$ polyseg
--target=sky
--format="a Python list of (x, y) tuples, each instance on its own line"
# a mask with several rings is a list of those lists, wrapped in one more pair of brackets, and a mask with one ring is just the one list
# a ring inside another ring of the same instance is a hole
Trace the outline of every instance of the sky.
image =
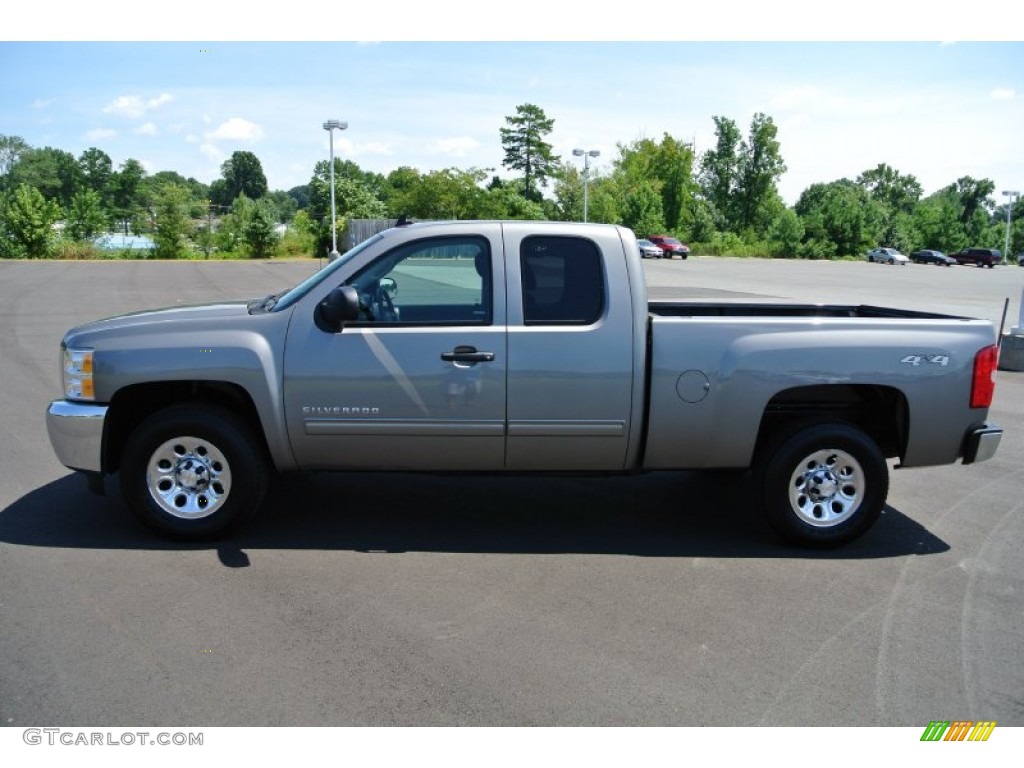
[[(707, 24), (711, 34), (697, 35), (700, 19), (681, 11), (664, 25), (666, 41), (646, 40), (652, 26), (602, 21), (554, 28), (576, 29), (576, 38), (546, 39), (553, 29), (509, 23), (510, 40), (497, 38), (486, 24), (444, 27), (443, 5), (432, 4), (430, 18), (404, 14), (402, 4), (386, 7), (400, 23), (391, 24), (374, 12), (363, 18), (326, 13), (318, 26), (317, 6), (289, 5), (288, 22), (271, 18), (243, 29), (216, 15), (201, 25), (183, 8), (188, 25), (161, 24), (161, 40), (148, 27), (57, 25), (32, 17), (15, 22), (0, 43), (0, 134), (20, 136), (33, 147), (51, 146), (78, 155), (91, 146), (105, 151), (117, 165), (134, 157), (151, 173), (169, 169), (208, 183), (219, 177), (221, 164), (236, 150), (252, 151), (261, 161), (271, 189), (286, 189), (309, 182), (314, 164), (329, 155), (326, 119), (346, 120), (348, 129), (335, 133), (335, 155), (382, 174), (406, 165), (420, 170), (486, 168), (507, 177), (498, 131), (520, 103), (536, 104), (555, 122), (548, 140), (560, 157), (576, 162), (572, 149), (599, 150), (594, 170), (608, 173), (618, 145), (670, 135), (703, 151), (714, 146), (714, 115), (734, 119), (744, 136), (758, 111), (774, 119), (786, 168), (778, 189), (789, 205), (812, 183), (855, 177), (883, 162), (918, 179), (927, 195), (965, 176), (993, 179), (997, 192), (1024, 186), (1024, 26), (1000, 14), (1002, 0), (985, 7), (986, 28), (1007, 39), (981, 39), (976, 28), (963, 24), (964, 6), (950, 4), (948, 23), (922, 28), (934, 41), (912, 40), (914, 15), (860, 27), (842, 21), (840, 29), (864, 42), (841, 41), (831, 26), (806, 29), (802, 40), (782, 26), (758, 26), (757, 5), (734, 7), (745, 23), (734, 28)], [(324, 27), (340, 37), (387, 36), (389, 41), (313, 42), (296, 38)], [(974, 42), (953, 42), (957, 32), (978, 36)], [(67, 22), (77, 5), (53, 12)], [(487, 6), (451, 1), (451, 6), (478, 9)], [(713, 40), (725, 32), (747, 39)], [(193, 39), (198, 32), (214, 35), (214, 40)], [(861, 7), (868, 20), (874, 0)], [(771, 7), (803, 6), (798, 0)]]

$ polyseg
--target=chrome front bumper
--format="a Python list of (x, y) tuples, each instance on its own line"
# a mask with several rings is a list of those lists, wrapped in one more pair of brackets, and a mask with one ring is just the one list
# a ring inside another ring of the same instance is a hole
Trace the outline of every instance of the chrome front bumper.
[(71, 469), (90, 472), (102, 472), (102, 445), (104, 426), (108, 408), (106, 405), (96, 405), (62, 400), (52, 401), (47, 411), (46, 418), (47, 428), (51, 443), (59, 461)]

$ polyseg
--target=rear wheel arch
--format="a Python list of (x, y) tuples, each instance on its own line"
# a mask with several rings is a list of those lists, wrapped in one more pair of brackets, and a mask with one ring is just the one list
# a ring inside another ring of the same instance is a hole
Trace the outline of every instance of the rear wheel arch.
[(829, 384), (796, 387), (780, 391), (773, 396), (764, 409), (759, 427), (754, 454), (755, 460), (772, 445), (777, 443), (780, 435), (791, 434), (794, 430), (821, 423), (845, 423), (862, 431), (876, 443), (884, 456), (892, 458), (902, 458), (906, 452), (909, 429), (909, 408), (905, 395), (897, 388), (878, 385), (856, 384)]

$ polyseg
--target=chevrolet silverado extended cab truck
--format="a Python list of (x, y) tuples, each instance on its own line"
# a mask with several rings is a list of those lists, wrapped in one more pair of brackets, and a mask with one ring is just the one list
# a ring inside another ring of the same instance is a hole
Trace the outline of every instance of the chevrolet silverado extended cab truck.
[(48, 407), (47, 426), (58, 458), (102, 489), (104, 475), (118, 472), (124, 501), (145, 524), (173, 538), (205, 538), (220, 534), (258, 509), (273, 470), (354, 470), (613, 473), (708, 468), (752, 469), (757, 493), (771, 524), (790, 542), (821, 547), (841, 545), (863, 534), (878, 518), (888, 493), (888, 456), (904, 467), (983, 461), (996, 451), (1002, 430), (987, 423), (997, 359), (994, 327), (986, 321), (863, 306), (649, 302), (635, 234), (619, 226), (538, 222), (450, 222), (396, 227), (372, 237), (288, 291), (259, 300), (135, 313), (69, 330), (62, 342), (64, 395)]

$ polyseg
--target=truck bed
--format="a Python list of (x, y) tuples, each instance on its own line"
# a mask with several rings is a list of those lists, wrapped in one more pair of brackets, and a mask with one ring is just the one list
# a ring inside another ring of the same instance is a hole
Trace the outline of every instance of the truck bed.
[(648, 305), (650, 314), (662, 317), (816, 317), (839, 318), (889, 318), (966, 320), (966, 318), (942, 314), (865, 305), (816, 305), (761, 302), (757, 303), (738, 302), (730, 303), (652, 301)]

